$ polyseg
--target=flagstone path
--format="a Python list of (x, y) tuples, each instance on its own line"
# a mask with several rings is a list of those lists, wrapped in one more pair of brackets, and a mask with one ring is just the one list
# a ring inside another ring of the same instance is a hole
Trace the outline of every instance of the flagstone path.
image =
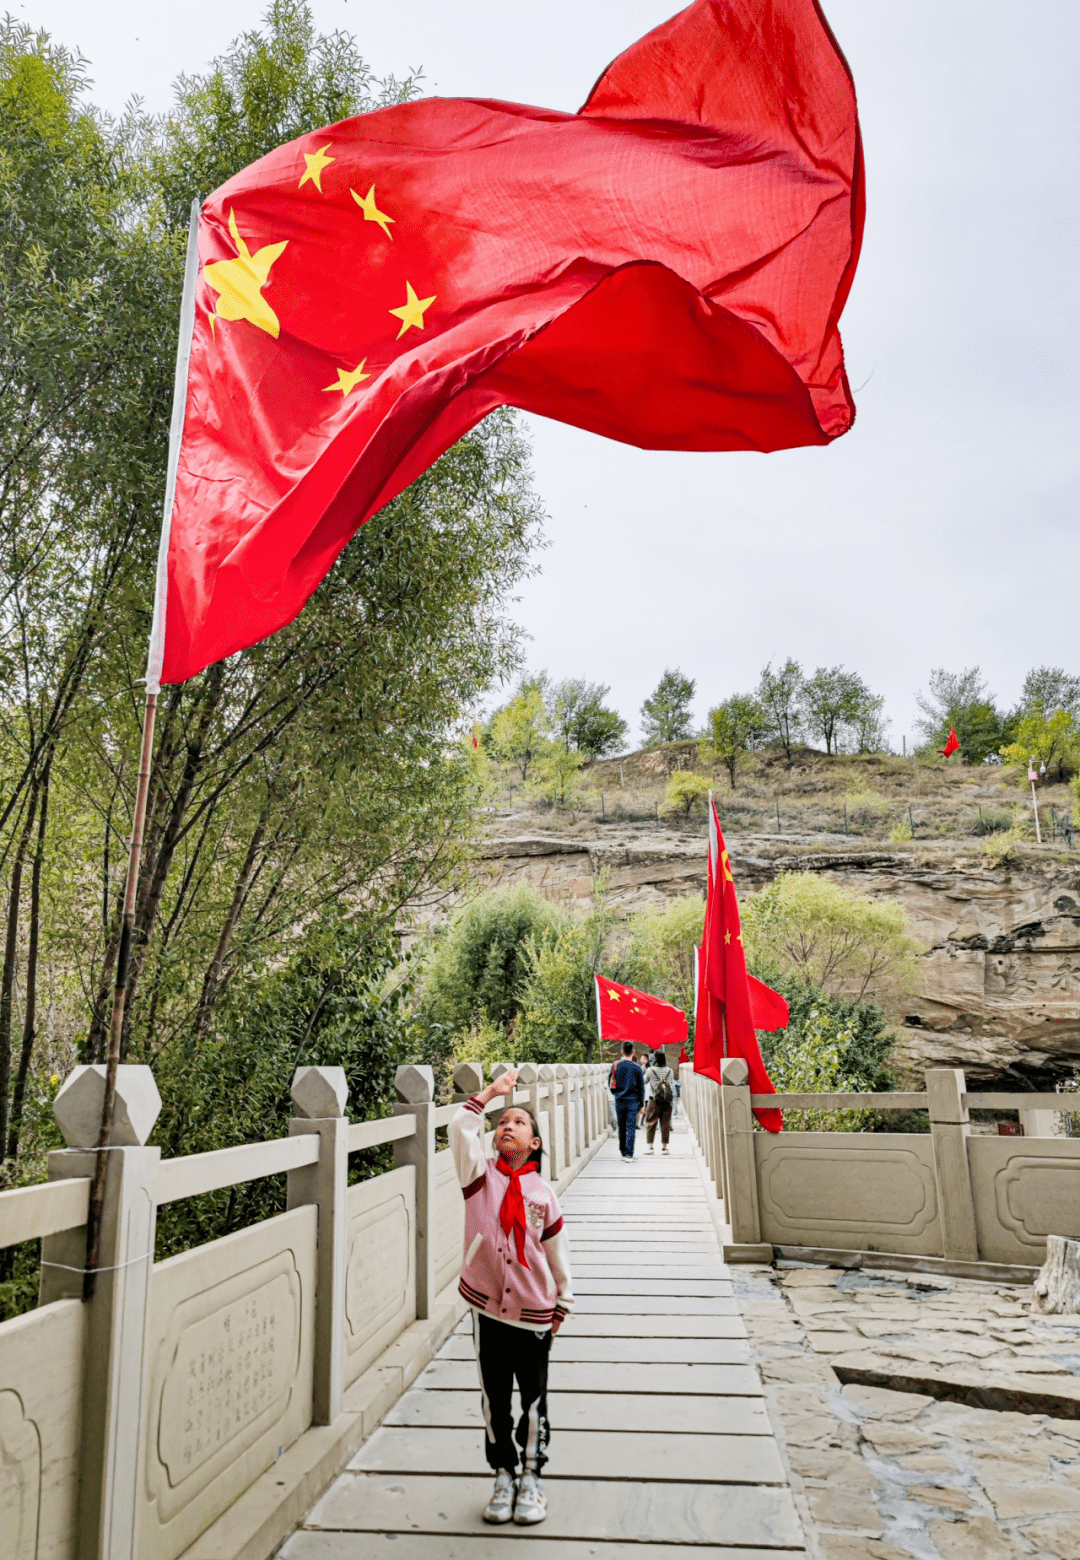
[(281, 1552), (287, 1560), (508, 1560), (527, 1542), (538, 1560), (673, 1560), (678, 1553), (720, 1560), (762, 1560), (773, 1554), (805, 1554), (802, 1532), (708, 1208), (685, 1123), (677, 1123), (669, 1156), (645, 1154), (642, 1134), (634, 1164), (622, 1163), (614, 1141), (606, 1142), (561, 1199), (569, 1230), (577, 1306), (552, 1349), (548, 1386), (552, 1441), (546, 1480), (550, 1513), (542, 1527), (486, 1526), (478, 1516), (490, 1493), (470, 1323), (465, 1320), (315, 1506)]

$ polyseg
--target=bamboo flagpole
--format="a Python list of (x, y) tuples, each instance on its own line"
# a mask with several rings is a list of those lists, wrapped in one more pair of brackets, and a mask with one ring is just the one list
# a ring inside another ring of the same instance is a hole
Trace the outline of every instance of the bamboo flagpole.
[(111, 1015), (100, 1133), (89, 1201), (83, 1295), (87, 1300), (93, 1297), (100, 1254), (101, 1224), (107, 1163), (115, 1106), (117, 1078), (129, 975), (135, 911), (153, 749), (156, 708), (162, 666), (167, 592), (167, 568), (171, 525), (180, 448), (184, 425), (190, 357), (195, 315), (195, 288), (198, 271), (198, 234), (201, 203), (194, 199), (191, 205), (178, 336), (166, 482), (156, 576), (154, 607), (148, 655), (141, 749)]

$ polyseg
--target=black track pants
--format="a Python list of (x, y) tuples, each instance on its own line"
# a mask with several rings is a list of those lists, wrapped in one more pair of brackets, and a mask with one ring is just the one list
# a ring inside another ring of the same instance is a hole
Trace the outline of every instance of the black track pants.
[[(486, 1458), (492, 1469), (504, 1468), (513, 1473), (518, 1468), (519, 1452), (525, 1470), (540, 1474), (547, 1459), (550, 1430), (547, 1406), (547, 1379), (551, 1332), (538, 1333), (507, 1325), (484, 1314), (473, 1311), (474, 1340), (480, 1378), (486, 1437)], [(516, 1376), (521, 1408), (515, 1446), (511, 1401)]]

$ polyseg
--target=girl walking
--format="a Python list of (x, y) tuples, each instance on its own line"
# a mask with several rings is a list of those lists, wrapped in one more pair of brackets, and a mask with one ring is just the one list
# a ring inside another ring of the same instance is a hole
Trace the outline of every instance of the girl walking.
[[(449, 1141), (465, 1200), (465, 1253), (459, 1289), (471, 1308), (482, 1393), (487, 1461), (496, 1473), (494, 1492), (482, 1515), (486, 1522), (536, 1524), (545, 1519), (547, 1502), (542, 1476), (550, 1434), (547, 1407), (547, 1370), (551, 1341), (573, 1306), (568, 1248), (563, 1221), (553, 1189), (540, 1176), (541, 1141), (537, 1124), (528, 1110), (512, 1105), (503, 1111), (494, 1134), (495, 1159), (488, 1157), (484, 1146), (485, 1108), (492, 1099), (511, 1093), (518, 1075), (513, 1068), (478, 1095), (464, 1103), (449, 1123)], [(511, 1398), (516, 1377), (521, 1407), (515, 1443)], [(517, 1476), (519, 1449), (523, 1472)]]

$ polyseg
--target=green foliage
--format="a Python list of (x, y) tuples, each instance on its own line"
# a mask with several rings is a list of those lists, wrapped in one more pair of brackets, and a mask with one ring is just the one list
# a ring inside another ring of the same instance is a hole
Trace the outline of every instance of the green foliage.
[[(157, 1059), (155, 1070), (164, 1105), (152, 1139), (170, 1157), (287, 1135), (292, 1108), (288, 1088), (297, 1065), (341, 1065), (349, 1081), (349, 1114), (362, 1119), (390, 1114), (396, 1065), (414, 1058), (422, 1037), (411, 1011), (409, 982), (389, 980), (397, 959), (391, 935), (369, 938), (348, 915), (333, 909), (308, 928), (295, 952), (279, 968), (254, 970), (234, 984), (218, 1012), (212, 1032), (200, 1041), (180, 1033)], [(276, 1177), (167, 1206), (158, 1215), (157, 1259), (284, 1209), (284, 1178)]]
[(524, 987), (532, 968), (532, 949), (555, 939), (564, 919), (558, 908), (542, 898), (531, 883), (524, 881), (474, 897), (456, 910), (434, 944), (424, 964), (420, 1007), (427, 1020), (454, 1036), (481, 1022), (505, 1028), (513, 1023), (521, 1012)]
[(820, 737), (825, 743), (827, 754), (840, 751), (841, 739), (845, 729), (853, 724), (871, 695), (861, 677), (839, 666), (818, 668), (802, 685), (800, 696), (802, 717), (808, 733)]
[(1037, 770), (1044, 764), (1048, 773), (1056, 763), (1059, 780), (1080, 769), (1080, 728), (1073, 713), (1059, 708), (1049, 715), (1035, 709), (1019, 719), (1014, 741), (1001, 749), (1001, 756), (1007, 762), (1022, 767), (1022, 778), (1026, 780), (1027, 766), (1032, 759)]
[[(790, 1008), (789, 1026), (775, 1033), (758, 1033), (762, 1055), (778, 1092), (886, 1092), (895, 1088), (895, 1079), (889, 1064), (897, 1039), (886, 1027), (884, 1016), (875, 1002), (827, 994), (790, 972), (784, 973), (771, 963), (754, 960), (751, 972), (784, 994)], [(874, 1120), (873, 1112), (855, 1111), (785, 1112), (785, 1125), (792, 1130), (866, 1130)]]
[(728, 771), (731, 785), (735, 789), (737, 768), (741, 755), (757, 746), (769, 733), (769, 721), (761, 704), (752, 695), (735, 695), (709, 711), (704, 748), (707, 757), (724, 764)]
[(672, 900), (662, 907), (647, 909), (636, 914), (630, 920), (628, 945), (623, 956), (627, 982), (673, 1003), (692, 1017), (694, 994), (694, 950), (701, 944), (704, 921), (704, 896), (697, 894), (690, 894)]
[(560, 807), (565, 806), (578, 776), (586, 761), (585, 753), (570, 748), (560, 739), (547, 745), (535, 762), (533, 787), (538, 794)]
[(748, 957), (832, 995), (864, 997), (913, 989), (917, 978), (918, 944), (906, 933), (907, 917), (902, 908), (859, 896), (813, 873), (782, 873), (765, 890), (745, 901), (742, 912), (742, 927)]
[(757, 701), (765, 712), (769, 735), (783, 747), (789, 764), (792, 756), (792, 749), (800, 734), (801, 702), (804, 679), (801, 666), (791, 657), (774, 673), (770, 662), (762, 671), (756, 693)]
[(597, 1041), (595, 974), (611, 974), (611, 966), (604, 961), (605, 946), (618, 918), (602, 899), (583, 919), (565, 918), (552, 938), (533, 938), (526, 951), (528, 972), (522, 993), (522, 1013), (513, 1035), (514, 1060), (540, 1062), (592, 1062)]
[(931, 671), (928, 693), (916, 695), (916, 702), (924, 714), (918, 725), (929, 752), (944, 749), (951, 728), (955, 729), (962, 757), (967, 763), (980, 763), (990, 755), (997, 753), (1010, 736), (1005, 720), (993, 704), (980, 670), (977, 666), (956, 674), (939, 667)]
[(1067, 673), (1061, 668), (1039, 667), (1027, 672), (1023, 686), (1020, 704), (1021, 712), (1039, 714), (1046, 718), (1059, 710), (1080, 718), (1080, 677)]
[(581, 678), (571, 678), (555, 684), (548, 690), (547, 705), (551, 727), (568, 751), (581, 753), (585, 759), (590, 760), (617, 753), (623, 746), (628, 724), (615, 712), (602, 704), (610, 690), (606, 685), (592, 684)]
[(550, 722), (545, 702), (543, 682), (534, 678), (524, 680), (516, 694), (493, 713), (486, 727), (485, 744), (492, 757), (498, 762), (515, 766), (523, 782), (528, 781), (530, 769), (549, 746)]
[(644, 702), (641, 709), (643, 739), (646, 745), (667, 743), (688, 739), (692, 734), (691, 704), (696, 688), (695, 680), (686, 677), (677, 669), (667, 669), (663, 674), (655, 690)]
[(678, 770), (670, 776), (666, 789), (666, 805), (672, 811), (682, 811), (685, 817), (689, 817), (695, 803), (705, 803), (711, 789), (711, 782), (708, 776), (690, 771)]

